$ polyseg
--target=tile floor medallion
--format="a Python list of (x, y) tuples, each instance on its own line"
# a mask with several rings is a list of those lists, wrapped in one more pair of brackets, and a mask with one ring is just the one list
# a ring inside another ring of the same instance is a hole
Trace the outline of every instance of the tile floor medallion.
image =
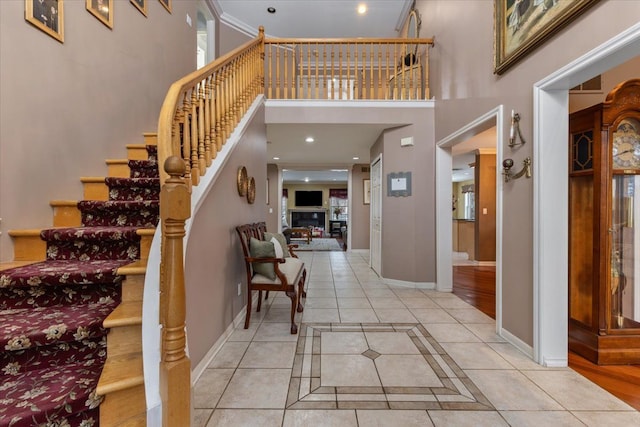
[(409, 323), (378, 323), (374, 324), (354, 323), (311, 323), (301, 324), (286, 404), (286, 409), (392, 409), (415, 410), (496, 410), (487, 399), (446, 352), (421, 324)]

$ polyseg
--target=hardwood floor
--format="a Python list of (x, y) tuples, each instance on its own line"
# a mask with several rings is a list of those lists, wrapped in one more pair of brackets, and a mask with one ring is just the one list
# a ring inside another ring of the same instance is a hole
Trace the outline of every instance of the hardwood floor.
[(596, 365), (573, 352), (569, 352), (569, 366), (573, 369), (638, 410), (640, 410), (640, 365), (612, 365), (602, 366)]
[[(616, 365), (602, 366), (596, 365), (576, 354), (569, 352), (569, 366), (582, 375), (627, 403), (636, 409), (640, 411), (640, 365)], [(495, 267), (475, 266), (465, 266), (453, 266), (453, 293), (468, 303), (495, 319)]]
[(468, 303), (472, 305), (495, 320), (495, 266), (468, 266), (453, 266), (453, 293)]

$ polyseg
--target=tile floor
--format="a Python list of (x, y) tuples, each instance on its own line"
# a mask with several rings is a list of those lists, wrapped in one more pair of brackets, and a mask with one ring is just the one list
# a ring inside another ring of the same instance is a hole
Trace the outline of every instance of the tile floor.
[(298, 335), (289, 334), (289, 299), (281, 294), (271, 295), (260, 313), (253, 312), (250, 329), (238, 328), (224, 345), (196, 384), (194, 397), (195, 427), (232, 426), (288, 427), (293, 426), (574, 426), (640, 426), (640, 413), (570, 369), (550, 369), (539, 366), (495, 334), (495, 321), (451, 294), (384, 285), (368, 267), (368, 254), (345, 252), (307, 252), (298, 254), (306, 263), (308, 274), (308, 293), (304, 312), (296, 316), (301, 329)]

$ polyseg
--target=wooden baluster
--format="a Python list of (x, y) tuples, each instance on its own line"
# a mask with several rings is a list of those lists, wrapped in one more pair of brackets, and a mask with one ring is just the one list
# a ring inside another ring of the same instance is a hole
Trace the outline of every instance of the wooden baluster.
[(322, 77), (322, 81), (320, 82), (320, 86), (323, 90), (324, 95), (328, 100), (329, 96), (327, 85), (327, 61), (326, 63), (327, 57), (327, 44), (323, 45), (323, 55), (322, 74), (321, 72)]
[(189, 95), (185, 91), (183, 101), (183, 116), (182, 139), (182, 154), (185, 164), (186, 169), (185, 176), (192, 177), (191, 156), (191, 141), (190, 132), (191, 128), (190, 121), (191, 121), (190, 112), (191, 110), (189, 100)]
[(346, 49), (346, 74), (347, 90), (346, 99), (352, 99), (352, 93), (351, 89), (352, 85), (350, 71), (351, 70), (350, 63), (350, 58), (351, 44), (347, 42)]
[(377, 74), (378, 82), (378, 90), (375, 99), (383, 99), (383, 96), (380, 96), (383, 94), (382, 79), (383, 79), (382, 74), (382, 45), (378, 43), (377, 47), (378, 57), (377, 64), (378, 62), (378, 70)]
[(197, 125), (198, 163), (201, 175), (203, 175), (206, 169), (206, 160), (205, 143), (204, 134), (205, 130), (204, 93), (204, 86), (202, 81), (194, 88), (198, 102), (197, 103), (197, 118), (198, 116)]
[(273, 60), (272, 55), (273, 51), (272, 44), (268, 44), (268, 78), (267, 82), (268, 86), (268, 98), (270, 99), (274, 99), (273, 94), (273, 82), (272, 78), (273, 78), (272, 72), (273, 64)]
[(280, 49), (281, 49), (280, 45), (276, 45), (276, 63), (275, 61), (276, 71), (275, 82), (277, 97), (276, 99), (282, 99), (282, 96), (280, 80)]
[(342, 45), (337, 45), (339, 50), (338, 53), (338, 58), (339, 56), (338, 63), (338, 80), (339, 78), (338, 85), (339, 94), (338, 98), (341, 100), (343, 99), (343, 77), (342, 56)]
[(335, 44), (331, 44), (331, 71), (330, 88), (331, 98), (329, 99), (335, 99), (335, 66), (334, 62), (335, 58), (335, 54), (334, 50), (335, 48)]
[(370, 68), (369, 66), (370, 72), (370, 79), (369, 83), (370, 83), (369, 95), (368, 99), (375, 99), (374, 92), (374, 45), (372, 41), (370, 44), (369, 62)]
[(316, 44), (315, 73), (315, 98), (313, 99), (319, 99), (319, 61), (320, 57), (319, 46), (317, 42)]
[(199, 169), (198, 138), (198, 132), (197, 87), (191, 87), (191, 103), (190, 122), (191, 126), (190, 132), (191, 158), (192, 180), (193, 185), (197, 185), (199, 182), (199, 178), (203, 172)]
[(422, 68), (424, 75), (424, 98), (422, 99), (430, 99), (429, 75), (429, 45), (425, 45), (424, 64)]
[(184, 278), (184, 264), (183, 241), (185, 234), (185, 222), (190, 216), (190, 195), (189, 188), (182, 177), (186, 171), (184, 161), (178, 157), (172, 156), (165, 161), (164, 169), (170, 176), (163, 185), (160, 196), (162, 235), (162, 262), (160, 268), (160, 322), (162, 326), (162, 336), (160, 370), (160, 393), (163, 406), (162, 423), (163, 427), (190, 426), (191, 365), (185, 352), (186, 344), (185, 324), (186, 316), (186, 296)]
[(215, 98), (215, 121), (216, 149), (216, 153), (221, 150), (223, 141), (222, 112), (223, 105), (222, 100), (223, 96), (222, 91), (222, 73), (219, 68), (215, 73), (215, 84), (214, 88)]
[(391, 46), (388, 42), (386, 45), (386, 71), (385, 80), (387, 87), (385, 91), (385, 99), (391, 98), (391, 90), (392, 90), (390, 82), (391, 73), (390, 72), (390, 64), (389, 62)]
[(229, 120), (230, 116), (229, 111), (230, 105), (229, 88), (228, 69), (229, 71), (228, 65), (224, 67), (223, 72), (222, 87), (223, 85), (223, 118), (222, 122), (223, 126), (223, 139), (222, 144), (225, 145), (230, 133), (229, 130)]
[(212, 163), (212, 159), (215, 158), (214, 154), (214, 150), (212, 150), (212, 143), (214, 136), (213, 120), (214, 120), (212, 86), (211, 81), (213, 77), (208, 76), (205, 81), (205, 143), (206, 165), (208, 168)]
[(307, 42), (307, 80), (305, 84), (306, 86), (306, 94), (305, 98), (308, 99), (312, 99), (312, 95), (311, 74), (311, 43)]
[(297, 54), (296, 56), (297, 49), (297, 45), (293, 44), (291, 52), (292, 56), (291, 69), (291, 79), (292, 95), (292, 99), (297, 99), (296, 88), (297, 85), (296, 80), (297, 79), (296, 72), (296, 62)]
[(364, 99), (368, 99), (367, 94), (367, 58), (366, 60), (367, 45), (363, 43), (362, 46), (362, 95)]

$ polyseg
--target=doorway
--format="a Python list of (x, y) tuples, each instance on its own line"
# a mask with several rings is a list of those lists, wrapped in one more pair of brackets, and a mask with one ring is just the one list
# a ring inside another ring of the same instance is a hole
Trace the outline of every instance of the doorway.
[(382, 255), (382, 236), (381, 232), (382, 218), (382, 157), (378, 156), (371, 164), (370, 175), (371, 182), (370, 219), (370, 227), (371, 231), (370, 240), (370, 267), (382, 278), (382, 267), (381, 263)]

